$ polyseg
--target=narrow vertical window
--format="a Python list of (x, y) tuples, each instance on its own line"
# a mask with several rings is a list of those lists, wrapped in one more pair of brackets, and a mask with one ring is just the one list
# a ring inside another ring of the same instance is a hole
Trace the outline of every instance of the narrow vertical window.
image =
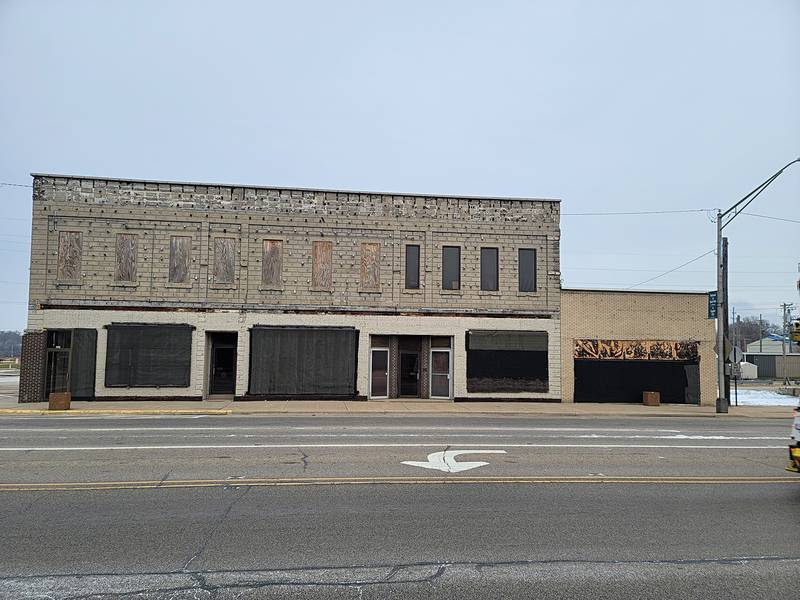
[(82, 234), (78, 232), (63, 231), (59, 232), (58, 245), (58, 257), (57, 278), (59, 281), (72, 282), (80, 282), (80, 277), (82, 254)]
[(120, 282), (135, 282), (137, 277), (137, 236), (133, 234), (117, 234), (116, 239), (116, 258), (115, 281)]
[(499, 270), (498, 261), (498, 248), (481, 248), (480, 255), (480, 289), (483, 291), (497, 291), (499, 288), (498, 274)]
[(419, 289), (420, 285), (420, 245), (407, 245), (405, 248), (405, 289)]
[(213, 283), (220, 285), (230, 285), (234, 283), (235, 273), (235, 240), (231, 238), (215, 238), (214, 245)]
[(282, 260), (282, 241), (278, 240), (263, 240), (262, 247), (262, 286), (271, 289), (279, 288), (281, 284)]
[(518, 252), (519, 260), (519, 292), (532, 292), (536, 291), (536, 250), (520, 248)]
[(170, 236), (170, 248), (168, 282), (171, 283), (188, 283), (189, 279), (191, 244), (191, 237), (187, 236)]
[(312, 289), (328, 291), (332, 289), (332, 242), (328, 241), (315, 241), (312, 245)]
[(460, 290), (460, 247), (456, 246), (443, 246), (442, 251), (442, 289), (449, 290)]
[(362, 243), (361, 248), (361, 291), (380, 292), (380, 243)]

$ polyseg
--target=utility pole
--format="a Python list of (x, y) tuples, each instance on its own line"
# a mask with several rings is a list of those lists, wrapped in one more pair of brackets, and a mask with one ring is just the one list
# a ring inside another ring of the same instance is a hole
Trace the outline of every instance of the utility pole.
[(716, 403), (716, 413), (728, 413), (728, 402), (725, 387), (725, 356), (723, 324), (724, 320), (723, 316), (727, 313), (727, 304), (725, 296), (727, 290), (723, 280), (723, 275), (725, 268), (723, 250), (722, 231), (723, 227), (721, 211), (718, 210), (717, 217), (717, 300), (717, 371), (718, 397)]
[(783, 365), (784, 377), (784, 384), (789, 385), (787, 354), (787, 339), (790, 345), (789, 348), (791, 353), (791, 340), (789, 337), (789, 309), (793, 307), (794, 303), (783, 303), (782, 306), (783, 313), (782, 344)]
[(763, 339), (764, 335), (763, 326), (762, 314), (759, 314), (759, 352), (763, 352)]
[(727, 259), (727, 239), (723, 238), (722, 233), (723, 229), (744, 210), (777, 178), (790, 166), (796, 163), (800, 163), (800, 157), (788, 163), (740, 200), (725, 211), (717, 210), (717, 241), (716, 245), (717, 255), (717, 363), (718, 395), (716, 403), (716, 413), (727, 413), (729, 405), (728, 383), (725, 371), (726, 356), (725, 345), (727, 330)]

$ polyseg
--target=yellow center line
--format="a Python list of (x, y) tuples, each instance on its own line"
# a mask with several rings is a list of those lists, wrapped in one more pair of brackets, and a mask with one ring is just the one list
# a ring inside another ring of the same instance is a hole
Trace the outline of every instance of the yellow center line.
[(208, 479), (163, 481), (155, 480), (132, 481), (82, 482), (17, 483), (0, 483), (0, 492), (63, 491), (88, 491), (138, 489), (151, 490), (193, 488), (238, 487), (287, 487), (331, 485), (383, 485), (506, 484), (525, 484), (529, 485), (546, 484), (690, 484), (696, 485), (739, 484), (783, 484), (800, 483), (800, 477), (792, 476), (755, 477), (751, 476), (666, 476), (606, 477), (425, 477), (388, 476), (384, 477), (337, 477), (232, 479), (218, 480)]

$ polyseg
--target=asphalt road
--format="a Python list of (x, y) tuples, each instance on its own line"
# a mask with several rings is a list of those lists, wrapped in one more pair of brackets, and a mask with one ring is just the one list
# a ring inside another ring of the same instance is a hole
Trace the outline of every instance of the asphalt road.
[[(789, 420), (690, 418), (621, 419), (441, 417), (58, 417), (0, 417), (0, 597), (5, 598), (369, 598), (612, 598), (784, 598), (796, 591), (800, 569), (800, 478), (784, 471)], [(445, 468), (479, 461), (487, 464), (457, 473), (403, 464), (426, 461), (430, 453), (492, 450), (452, 455)]]

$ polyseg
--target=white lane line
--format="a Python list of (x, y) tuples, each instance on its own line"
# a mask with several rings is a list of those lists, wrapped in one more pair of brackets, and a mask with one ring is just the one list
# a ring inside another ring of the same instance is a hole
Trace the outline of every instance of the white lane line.
[[(413, 429), (417, 431), (478, 432), (486, 431), (493, 432), (592, 432), (603, 431), (607, 432), (656, 433), (681, 433), (681, 430), (661, 429), (610, 428), (597, 427), (593, 428), (555, 428), (533, 427), (419, 427), (412, 426), (392, 427), (356, 427), (344, 426), (341, 431), (399, 431)], [(42, 428), (32, 427), (24, 428), (0, 427), (0, 431), (46, 432), (51, 431), (92, 432), (158, 431), (284, 431), (288, 432), (301, 431), (329, 431), (332, 427), (293, 427), (271, 426), (244, 426), (218, 427), (211, 426), (207, 427), (119, 427), (97, 428), (76, 428), (72, 427), (54, 428)]]
[[(630, 439), (675, 440), (785, 440), (787, 436), (736, 436), (714, 435), (608, 435), (599, 434), (579, 435), (548, 435), (526, 436), (511, 434), (504, 434), (460, 433), (450, 432), (450, 436), (456, 438), (511, 438), (530, 437), (544, 439)], [(218, 438), (222, 437), (231, 438), (367, 438), (371, 439), (390, 438), (417, 438), (440, 437), (440, 433), (377, 434), (355, 433), (304, 434), (296, 433), (265, 433), (256, 434), (197, 435), (137, 435), (137, 439), (148, 438), (179, 437), (184, 438)], [(77, 432), (81, 430), (57, 429), (46, 430), (54, 433)], [(98, 430), (85, 430), (80, 432), (109, 433), (112, 431)], [(14, 436), (0, 435), (0, 439), (11, 440)], [(58, 436), (57, 439), (70, 439), (75, 436)], [(158, 430), (144, 429), (140, 431), (154, 432)]]
[[(92, 446), (70, 447), (1, 447), (0, 451), (16, 451), (21, 452), (44, 451), (99, 451), (122, 450), (128, 451), (135, 450), (174, 450), (187, 449), (191, 450), (214, 449), (260, 449), (303, 448), (398, 448), (456, 446), (465, 444), (454, 444), (445, 442), (435, 443), (367, 443), (345, 444), (305, 444), (301, 443), (291, 444), (264, 444), (222, 445), (218, 444), (204, 445), (162, 445), (140, 446)], [(775, 446), (675, 445), (637, 444), (470, 444), (471, 447), (506, 448), (620, 448), (641, 449), (652, 448), (667, 449), (671, 448), (686, 449), (728, 449), (739, 450), (762, 449), (786, 449), (786, 445)]]

